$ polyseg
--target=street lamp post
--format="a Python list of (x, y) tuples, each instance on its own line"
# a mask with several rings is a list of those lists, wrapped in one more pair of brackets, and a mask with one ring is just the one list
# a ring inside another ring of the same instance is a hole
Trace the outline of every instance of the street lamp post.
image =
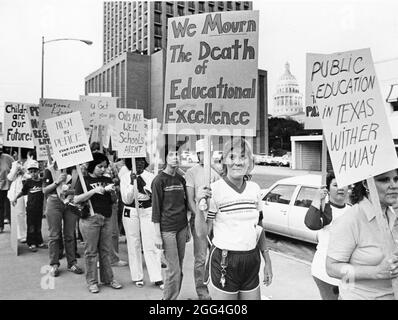
[(93, 42), (89, 40), (80, 39), (70, 38), (62, 38), (49, 40), (45, 41), (44, 38), (44, 36), (42, 36), (42, 58), (41, 65), (42, 63), (41, 74), (41, 98), (43, 98), (44, 94), (44, 44), (51, 42), (69, 40), (82, 42), (88, 45), (91, 45)]

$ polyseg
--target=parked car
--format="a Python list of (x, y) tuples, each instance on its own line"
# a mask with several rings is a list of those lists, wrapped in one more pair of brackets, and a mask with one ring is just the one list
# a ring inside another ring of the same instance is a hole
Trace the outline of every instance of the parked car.
[(291, 161), (289, 156), (287, 155), (283, 155), (285, 156), (277, 157), (273, 157), (273, 161), (274, 165), (280, 166), (284, 166), (289, 167)]
[(255, 164), (262, 165), (266, 165), (269, 160), (270, 157), (265, 153), (261, 153), (259, 154), (255, 154), (254, 156), (254, 160)]
[(265, 230), (271, 232), (312, 243), (317, 243), (317, 231), (313, 231), (307, 228), (304, 223), (304, 219), (307, 211), (316, 195), (321, 184), (321, 175), (303, 175), (301, 176), (292, 177), (282, 179), (276, 182), (268, 189), (262, 189), (263, 215), (263, 226)]

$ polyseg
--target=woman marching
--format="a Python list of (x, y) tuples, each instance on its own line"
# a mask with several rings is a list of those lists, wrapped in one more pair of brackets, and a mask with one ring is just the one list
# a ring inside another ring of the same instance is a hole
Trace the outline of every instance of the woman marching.
[[(152, 221), (152, 194), (151, 185), (154, 178), (153, 174), (146, 170), (148, 164), (145, 158), (135, 158), (137, 173), (132, 173), (132, 159), (126, 158), (125, 163), (128, 170), (124, 170), (120, 178), (120, 185), (121, 197), (124, 204), (123, 215), (123, 223), (126, 234), (130, 270), (132, 279), (137, 287), (144, 287), (144, 277), (142, 255), (143, 252), (150, 280), (152, 282), (161, 289), (164, 288), (161, 270), (161, 251), (155, 247), (155, 227)], [(136, 179), (138, 190), (137, 198), (139, 208), (135, 209), (134, 188), (133, 186)]]
[[(346, 204), (348, 187), (338, 188), (334, 173), (329, 173), (326, 177), (326, 186), (319, 189), (319, 196), (315, 198), (307, 212), (305, 218), (305, 225), (312, 230), (319, 230), (318, 234), (318, 241), (317, 250), (314, 256), (311, 267), (311, 272), (323, 300), (337, 300), (339, 295), (338, 285), (340, 280), (329, 277), (326, 272), (326, 255), (329, 242), (330, 229), (333, 223), (343, 215), (350, 206)], [(321, 202), (324, 201), (328, 194), (329, 201), (325, 205), (321, 207)]]
[(88, 191), (84, 193), (81, 183), (77, 184), (75, 192), (74, 203), (81, 203), (90, 200), (95, 214), (84, 219), (80, 219), (80, 228), (85, 244), (86, 279), (90, 293), (99, 293), (98, 283), (97, 260), (97, 255), (99, 255), (99, 265), (101, 281), (114, 289), (119, 289), (123, 287), (115, 280), (111, 266), (110, 259), (110, 253), (112, 242), (112, 223), (111, 219), (112, 211), (112, 205), (116, 200), (116, 194), (114, 190), (113, 182), (111, 178), (104, 176), (105, 171), (109, 163), (108, 157), (101, 153), (92, 153), (93, 159), (87, 166), (88, 175), (84, 179)]
[(212, 299), (221, 300), (246, 300), (261, 299), (259, 273), (261, 260), (260, 252), (265, 263), (264, 270), (264, 283), (268, 286), (272, 281), (272, 267), (266, 244), (265, 234), (260, 224), (261, 201), (260, 188), (256, 183), (247, 180), (254, 166), (253, 153), (250, 145), (244, 138), (234, 138), (225, 144), (222, 159), (223, 166), (222, 179), (211, 184), (211, 195), (207, 219), (209, 232), (213, 228), (213, 246), (210, 251), (209, 262), (210, 267), (208, 283), (210, 282), (209, 288)]
[[(362, 181), (355, 184), (351, 194), (351, 201), (353, 205), (333, 226), (331, 231), (326, 263), (326, 269), (329, 276), (345, 280), (340, 282), (339, 288), (340, 294), (338, 299), (347, 300), (359, 300), (394, 299), (392, 284), (392, 279), (398, 277), (398, 259), (397, 252), (393, 255), (388, 255), (383, 252), (384, 247), (382, 230), (378, 226), (375, 209), (369, 199), (369, 192), (367, 182)], [(392, 207), (398, 199), (398, 170), (392, 170), (374, 177), (376, 188), (384, 218), (388, 224), (389, 230), (389, 241), (394, 245), (394, 236), (398, 231), (397, 216)]]

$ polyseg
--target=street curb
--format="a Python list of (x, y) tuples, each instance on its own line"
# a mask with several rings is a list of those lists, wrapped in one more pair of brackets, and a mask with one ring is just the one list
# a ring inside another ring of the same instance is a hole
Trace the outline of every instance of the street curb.
[(276, 251), (270, 249), (270, 251), (274, 254), (276, 254), (291, 260), (304, 264), (308, 266), (311, 266), (311, 263), (307, 261), (293, 257), (283, 253)]

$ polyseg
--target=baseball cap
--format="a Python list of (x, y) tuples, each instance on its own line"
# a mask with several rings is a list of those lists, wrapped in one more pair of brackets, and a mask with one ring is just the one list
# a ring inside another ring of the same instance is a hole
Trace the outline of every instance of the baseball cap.
[(35, 160), (31, 160), (27, 166), (28, 171), (30, 169), (39, 169), (39, 165), (37, 161)]

